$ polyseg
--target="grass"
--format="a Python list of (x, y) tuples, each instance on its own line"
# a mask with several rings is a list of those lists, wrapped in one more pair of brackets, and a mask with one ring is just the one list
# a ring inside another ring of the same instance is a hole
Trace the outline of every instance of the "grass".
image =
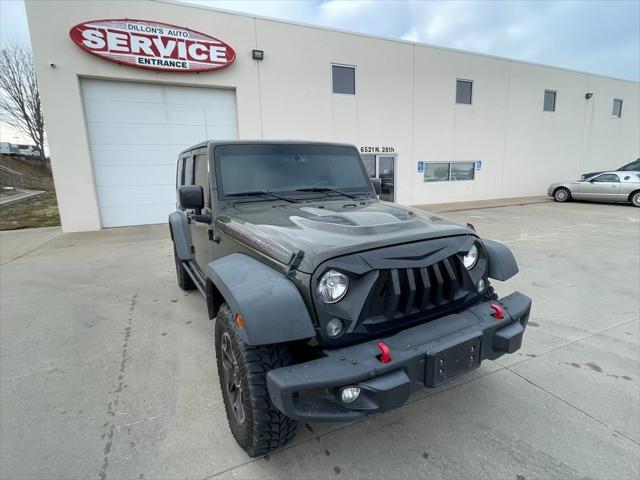
[(55, 192), (51, 191), (47, 191), (37, 196), (23, 201), (6, 205), (0, 205), (0, 230), (6, 230), (43, 227), (56, 226), (60, 225), (60, 221)]

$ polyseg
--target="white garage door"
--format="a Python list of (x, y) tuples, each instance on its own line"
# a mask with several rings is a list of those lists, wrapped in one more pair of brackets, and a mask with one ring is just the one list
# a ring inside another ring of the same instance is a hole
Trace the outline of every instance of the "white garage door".
[(175, 209), (175, 177), (177, 156), (179, 152), (190, 146), (207, 139), (236, 139), (237, 135), (235, 93), (230, 90), (170, 86), (83, 79), (82, 88), (88, 133), (102, 223), (102, 227), (108, 227), (167, 222), (167, 215)]

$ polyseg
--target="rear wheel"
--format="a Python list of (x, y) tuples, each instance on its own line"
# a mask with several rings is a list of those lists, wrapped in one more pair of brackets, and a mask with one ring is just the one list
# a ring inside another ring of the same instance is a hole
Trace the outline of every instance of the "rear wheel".
[(289, 348), (283, 344), (259, 346), (249, 346), (243, 343), (232, 326), (232, 314), (227, 304), (223, 303), (218, 313), (215, 328), (215, 348), (219, 380), (228, 421), (232, 433), (238, 444), (252, 457), (264, 455), (285, 445), (295, 437), (297, 422), (281, 412), (272, 403), (266, 386), (266, 375), (270, 370), (286, 366), (292, 363), (292, 357)]
[(633, 192), (630, 197), (631, 203), (636, 207), (640, 207), (640, 189), (639, 191)]
[(176, 271), (177, 278), (177, 282), (180, 288), (184, 290), (192, 290), (196, 288), (196, 286), (192, 279), (186, 271), (182, 261), (178, 257), (177, 252), (174, 245), (174, 256)]
[(555, 190), (553, 196), (554, 194), (554, 200), (557, 202), (565, 202), (570, 200), (571, 199), (571, 195), (569, 190), (563, 187), (560, 187)]

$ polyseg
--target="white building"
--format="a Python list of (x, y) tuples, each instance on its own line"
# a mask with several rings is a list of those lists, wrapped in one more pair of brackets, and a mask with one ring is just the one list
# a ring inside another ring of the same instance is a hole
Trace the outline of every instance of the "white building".
[[(362, 150), (372, 174), (394, 174), (394, 201), (415, 205), (431, 203), (542, 195), (551, 181), (576, 178), (585, 171), (615, 168), (638, 157), (640, 151), (640, 87), (638, 83), (500, 58), (161, 1), (144, 0), (132, 2), (27, 1), (27, 11), (42, 98), (62, 224), (65, 231), (93, 230), (113, 226), (164, 222), (175, 205), (175, 161), (181, 149), (206, 139), (304, 139), (354, 143)], [(254, 59), (254, 49), (263, 52), (263, 60)], [(122, 19), (110, 23), (97, 19)]]

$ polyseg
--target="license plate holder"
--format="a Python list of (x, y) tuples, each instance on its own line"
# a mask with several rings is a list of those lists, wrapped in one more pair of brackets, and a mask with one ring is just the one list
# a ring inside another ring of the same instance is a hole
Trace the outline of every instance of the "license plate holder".
[(480, 365), (480, 351), (482, 334), (479, 332), (474, 332), (462, 338), (458, 337), (453, 341), (447, 342), (443, 342), (427, 352), (425, 375), (425, 386), (430, 387), (436, 387), (457, 376), (476, 368)]

